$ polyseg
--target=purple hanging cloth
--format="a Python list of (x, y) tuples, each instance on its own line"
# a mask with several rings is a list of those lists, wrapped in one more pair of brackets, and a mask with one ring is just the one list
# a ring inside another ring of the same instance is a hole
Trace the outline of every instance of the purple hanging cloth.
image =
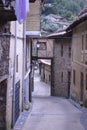
[(26, 19), (26, 12), (27, 14), (26, 9), (26, 0), (22, 0), (21, 7), (21, 15), (20, 13), (21, 20), (25, 21), (24, 20)]
[(29, 0), (16, 0), (16, 4), (15, 13), (17, 17), (17, 19), (20, 24), (24, 22), (25, 21), (27, 16), (27, 12), (29, 11)]

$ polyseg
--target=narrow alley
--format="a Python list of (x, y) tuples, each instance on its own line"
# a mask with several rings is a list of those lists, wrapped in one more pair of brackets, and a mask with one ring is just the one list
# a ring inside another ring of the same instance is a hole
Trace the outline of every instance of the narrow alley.
[(45, 97), (50, 96), (50, 90), (51, 92), (50, 88), (51, 87), (47, 84), (41, 81), (40, 77), (39, 72), (37, 69), (34, 74), (34, 87), (35, 85), (34, 90), (32, 96), (33, 94), (33, 98), (41, 96), (39, 97)]
[[(35, 71), (35, 89), (33, 93), (33, 99), (30, 111), (26, 120), (26, 121), (20, 130), (84, 130), (84, 129), (81, 123), (80, 118), (82, 114), (81, 110), (76, 107), (67, 99), (55, 97), (50, 96), (50, 86), (40, 81), (40, 77), (39, 76), (38, 71)], [(17, 127), (15, 127), (16, 129), (14, 130), (17, 130)]]

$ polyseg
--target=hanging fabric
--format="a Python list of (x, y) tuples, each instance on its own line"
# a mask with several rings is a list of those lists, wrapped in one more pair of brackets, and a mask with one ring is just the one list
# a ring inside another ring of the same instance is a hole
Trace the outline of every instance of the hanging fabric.
[(27, 16), (27, 12), (29, 12), (29, 0), (16, 0), (15, 3), (16, 1), (15, 8), (15, 14), (19, 23), (21, 24), (22, 23), (26, 20)]

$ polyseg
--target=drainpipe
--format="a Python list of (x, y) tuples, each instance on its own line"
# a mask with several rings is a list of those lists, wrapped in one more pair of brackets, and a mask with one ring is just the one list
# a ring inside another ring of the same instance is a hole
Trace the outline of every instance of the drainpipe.
[(15, 20), (15, 37), (14, 50), (14, 55), (13, 68), (13, 92), (12, 105), (12, 128), (14, 126), (15, 122), (15, 86), (16, 72), (16, 51), (17, 37), (17, 22)]
[[(23, 34), (24, 38), (23, 47), (24, 48), (23, 51), (23, 65), (24, 63), (23, 68), (23, 103), (24, 109), (28, 110), (29, 108), (29, 84), (30, 83), (26, 84), (26, 79), (29, 74), (29, 71), (26, 75), (27, 67), (27, 65), (26, 56), (27, 58), (26, 53), (26, 20), (23, 25)], [(28, 80), (28, 82), (29, 82), (29, 81)]]
[(24, 21), (23, 26), (23, 67), (22, 71), (23, 69), (22, 78), (22, 110), (24, 110), (25, 99), (24, 101), (25, 97), (25, 88), (24, 79), (26, 72), (26, 66), (25, 68), (26, 61), (25, 63), (26, 59), (25, 61), (26, 57), (25, 59), (26, 55), (26, 34), (25, 36), (26, 23)]

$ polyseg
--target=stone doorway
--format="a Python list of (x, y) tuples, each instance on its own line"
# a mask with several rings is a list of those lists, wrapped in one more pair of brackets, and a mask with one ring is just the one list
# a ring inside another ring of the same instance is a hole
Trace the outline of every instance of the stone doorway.
[(6, 99), (7, 85), (7, 80), (3, 80), (5, 81), (0, 82), (0, 130), (6, 130)]

